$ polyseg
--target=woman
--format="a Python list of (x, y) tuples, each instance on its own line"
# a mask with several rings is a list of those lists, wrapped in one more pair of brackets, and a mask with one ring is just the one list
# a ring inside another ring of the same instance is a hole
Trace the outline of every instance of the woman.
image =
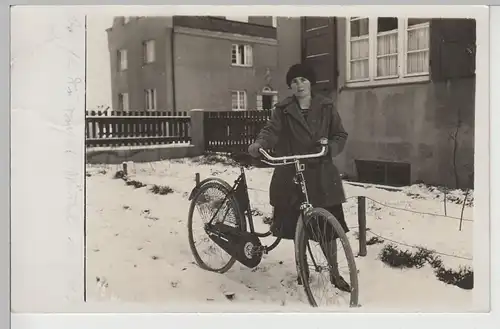
[[(327, 138), (329, 142), (328, 151), (330, 155), (323, 159), (306, 162), (304, 174), (310, 200), (313, 206), (325, 208), (337, 218), (345, 231), (349, 231), (344, 218), (342, 203), (346, 201), (341, 178), (338, 170), (333, 163), (333, 157), (337, 156), (343, 149), (348, 135), (342, 125), (341, 119), (331, 99), (311, 92), (311, 88), (316, 82), (315, 72), (305, 64), (295, 64), (287, 71), (286, 82), (293, 92), (293, 96), (287, 98), (276, 105), (271, 117), (256, 138), (255, 142), (249, 146), (248, 152), (254, 157), (260, 157), (259, 148), (268, 149), (274, 148), (276, 156), (296, 155), (317, 152), (317, 142), (322, 138)], [(293, 240), (295, 235), (295, 230), (299, 214), (300, 196), (300, 188), (294, 181), (295, 168), (291, 166), (280, 166), (275, 168), (270, 185), (270, 202), (274, 209), (271, 229), (275, 236)], [(350, 291), (349, 286), (336, 270), (330, 277), (333, 284), (341, 290)], [(336, 244), (335, 240), (328, 246), (322, 246), (323, 251), (328, 248), (336, 253)], [(336, 268), (336, 259), (328, 259), (331, 266)]]

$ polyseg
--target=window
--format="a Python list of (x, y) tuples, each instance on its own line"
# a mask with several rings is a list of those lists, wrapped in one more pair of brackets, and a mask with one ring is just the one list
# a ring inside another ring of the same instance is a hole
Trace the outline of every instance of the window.
[(369, 18), (363, 17), (352, 17), (347, 19), (347, 43), (346, 48), (347, 60), (346, 79), (349, 86), (377, 85), (410, 82), (424, 81), (429, 79), (429, 19), (420, 19), (388, 17)]
[(155, 41), (153, 40), (150, 40), (143, 42), (143, 53), (144, 63), (151, 63), (155, 61)]
[(252, 49), (251, 45), (232, 44), (232, 65), (239, 66), (252, 66), (252, 61), (253, 57), (252, 53)]
[(127, 54), (127, 50), (123, 49), (119, 50), (118, 51), (118, 69), (119, 71), (123, 71), (127, 69), (128, 67)]
[(118, 96), (118, 101), (119, 111), (128, 111), (129, 109), (129, 97), (128, 93), (120, 93)]
[(148, 110), (156, 110), (157, 103), (156, 90), (157, 89), (146, 89), (145, 92), (145, 109)]
[(246, 110), (247, 108), (247, 98), (246, 91), (232, 91), (232, 110)]

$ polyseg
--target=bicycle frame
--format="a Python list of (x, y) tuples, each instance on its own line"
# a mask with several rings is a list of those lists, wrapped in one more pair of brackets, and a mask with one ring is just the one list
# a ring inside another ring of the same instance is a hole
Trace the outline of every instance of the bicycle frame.
[[(295, 170), (294, 182), (300, 186), (303, 197), (304, 198), (300, 206), (301, 215), (302, 217), (306, 214), (307, 210), (312, 208), (312, 204), (310, 203), (305, 180), (303, 173), (305, 169), (305, 164), (301, 163), (301, 160), (321, 157), (325, 155), (327, 151), (326, 144), (323, 144), (320, 152), (313, 154), (295, 156), (275, 157), (268, 154), (264, 149), (259, 150), (267, 160), (260, 160), (264, 163), (274, 166), (278, 166), (294, 164)], [(244, 166), (240, 166), (240, 174), (229, 191), (225, 196), (215, 213), (206, 225), (211, 225), (229, 196), (234, 196), (237, 201), (244, 218), (249, 227), (249, 232), (260, 238), (268, 237), (272, 234), (271, 230), (265, 233), (256, 232), (254, 225), (250, 199), (248, 193), (248, 186)], [(282, 238), (278, 236), (275, 241), (268, 247), (264, 246), (263, 252), (268, 253), (278, 245)], [(224, 217), (227, 215), (228, 209)]]
[(312, 208), (312, 204), (310, 202), (305, 180), (303, 173), (305, 169), (305, 165), (299, 160), (317, 158), (325, 156), (327, 152), (327, 141), (321, 141), (322, 149), (320, 152), (312, 154), (293, 156), (274, 157), (268, 154), (265, 150), (261, 149), (258, 151), (268, 160), (260, 160), (263, 162), (272, 166), (281, 166), (288, 165), (292, 162), (294, 164), (296, 173), (294, 178), (294, 182), (300, 186), (304, 199), (300, 206), (301, 214), (304, 215), (307, 210)]

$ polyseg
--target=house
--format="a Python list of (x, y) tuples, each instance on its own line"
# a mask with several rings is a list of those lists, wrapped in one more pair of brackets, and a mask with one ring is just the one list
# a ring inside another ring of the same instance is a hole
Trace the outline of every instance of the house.
[[(430, 19), (387, 17), (313, 17), (291, 18), (279, 17), (277, 21), (278, 57), (278, 72), (281, 77), (291, 64), (302, 61), (310, 63), (316, 70), (318, 77), (317, 92), (325, 93), (334, 99), (349, 136), (344, 152), (335, 160), (340, 170), (347, 175), (361, 181), (391, 185), (404, 185), (420, 182), (457, 188), (473, 187), (474, 169), (475, 45), (476, 36), (475, 19)], [(277, 87), (280, 93), (286, 92), (286, 86), (282, 85)]]
[(113, 108), (118, 110), (163, 111), (188, 111), (192, 109), (203, 109), (217, 111), (259, 109), (269, 109), (278, 99), (278, 94), (273, 85), (273, 79), (277, 72), (277, 52), (276, 23), (273, 17), (239, 17), (235, 18), (200, 16), (160, 16), (156, 17), (115, 17), (111, 28), (107, 29), (111, 67), (112, 99)]

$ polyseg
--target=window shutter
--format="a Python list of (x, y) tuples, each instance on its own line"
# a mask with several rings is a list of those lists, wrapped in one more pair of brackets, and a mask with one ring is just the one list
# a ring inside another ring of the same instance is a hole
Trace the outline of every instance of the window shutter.
[(278, 102), (278, 95), (273, 95), (272, 100), (272, 107), (274, 107)]
[(334, 17), (302, 17), (301, 21), (302, 29), (301, 37), (302, 39), (302, 61), (312, 66), (315, 71), (318, 84), (314, 87), (314, 91), (330, 94), (337, 88), (337, 63), (335, 55), (337, 51), (336, 25), (336, 21)]
[(471, 77), (475, 75), (475, 58), (476, 30), (476, 24), (474, 19), (432, 19), (431, 24), (431, 76), (433, 81), (443, 81), (453, 79)]

